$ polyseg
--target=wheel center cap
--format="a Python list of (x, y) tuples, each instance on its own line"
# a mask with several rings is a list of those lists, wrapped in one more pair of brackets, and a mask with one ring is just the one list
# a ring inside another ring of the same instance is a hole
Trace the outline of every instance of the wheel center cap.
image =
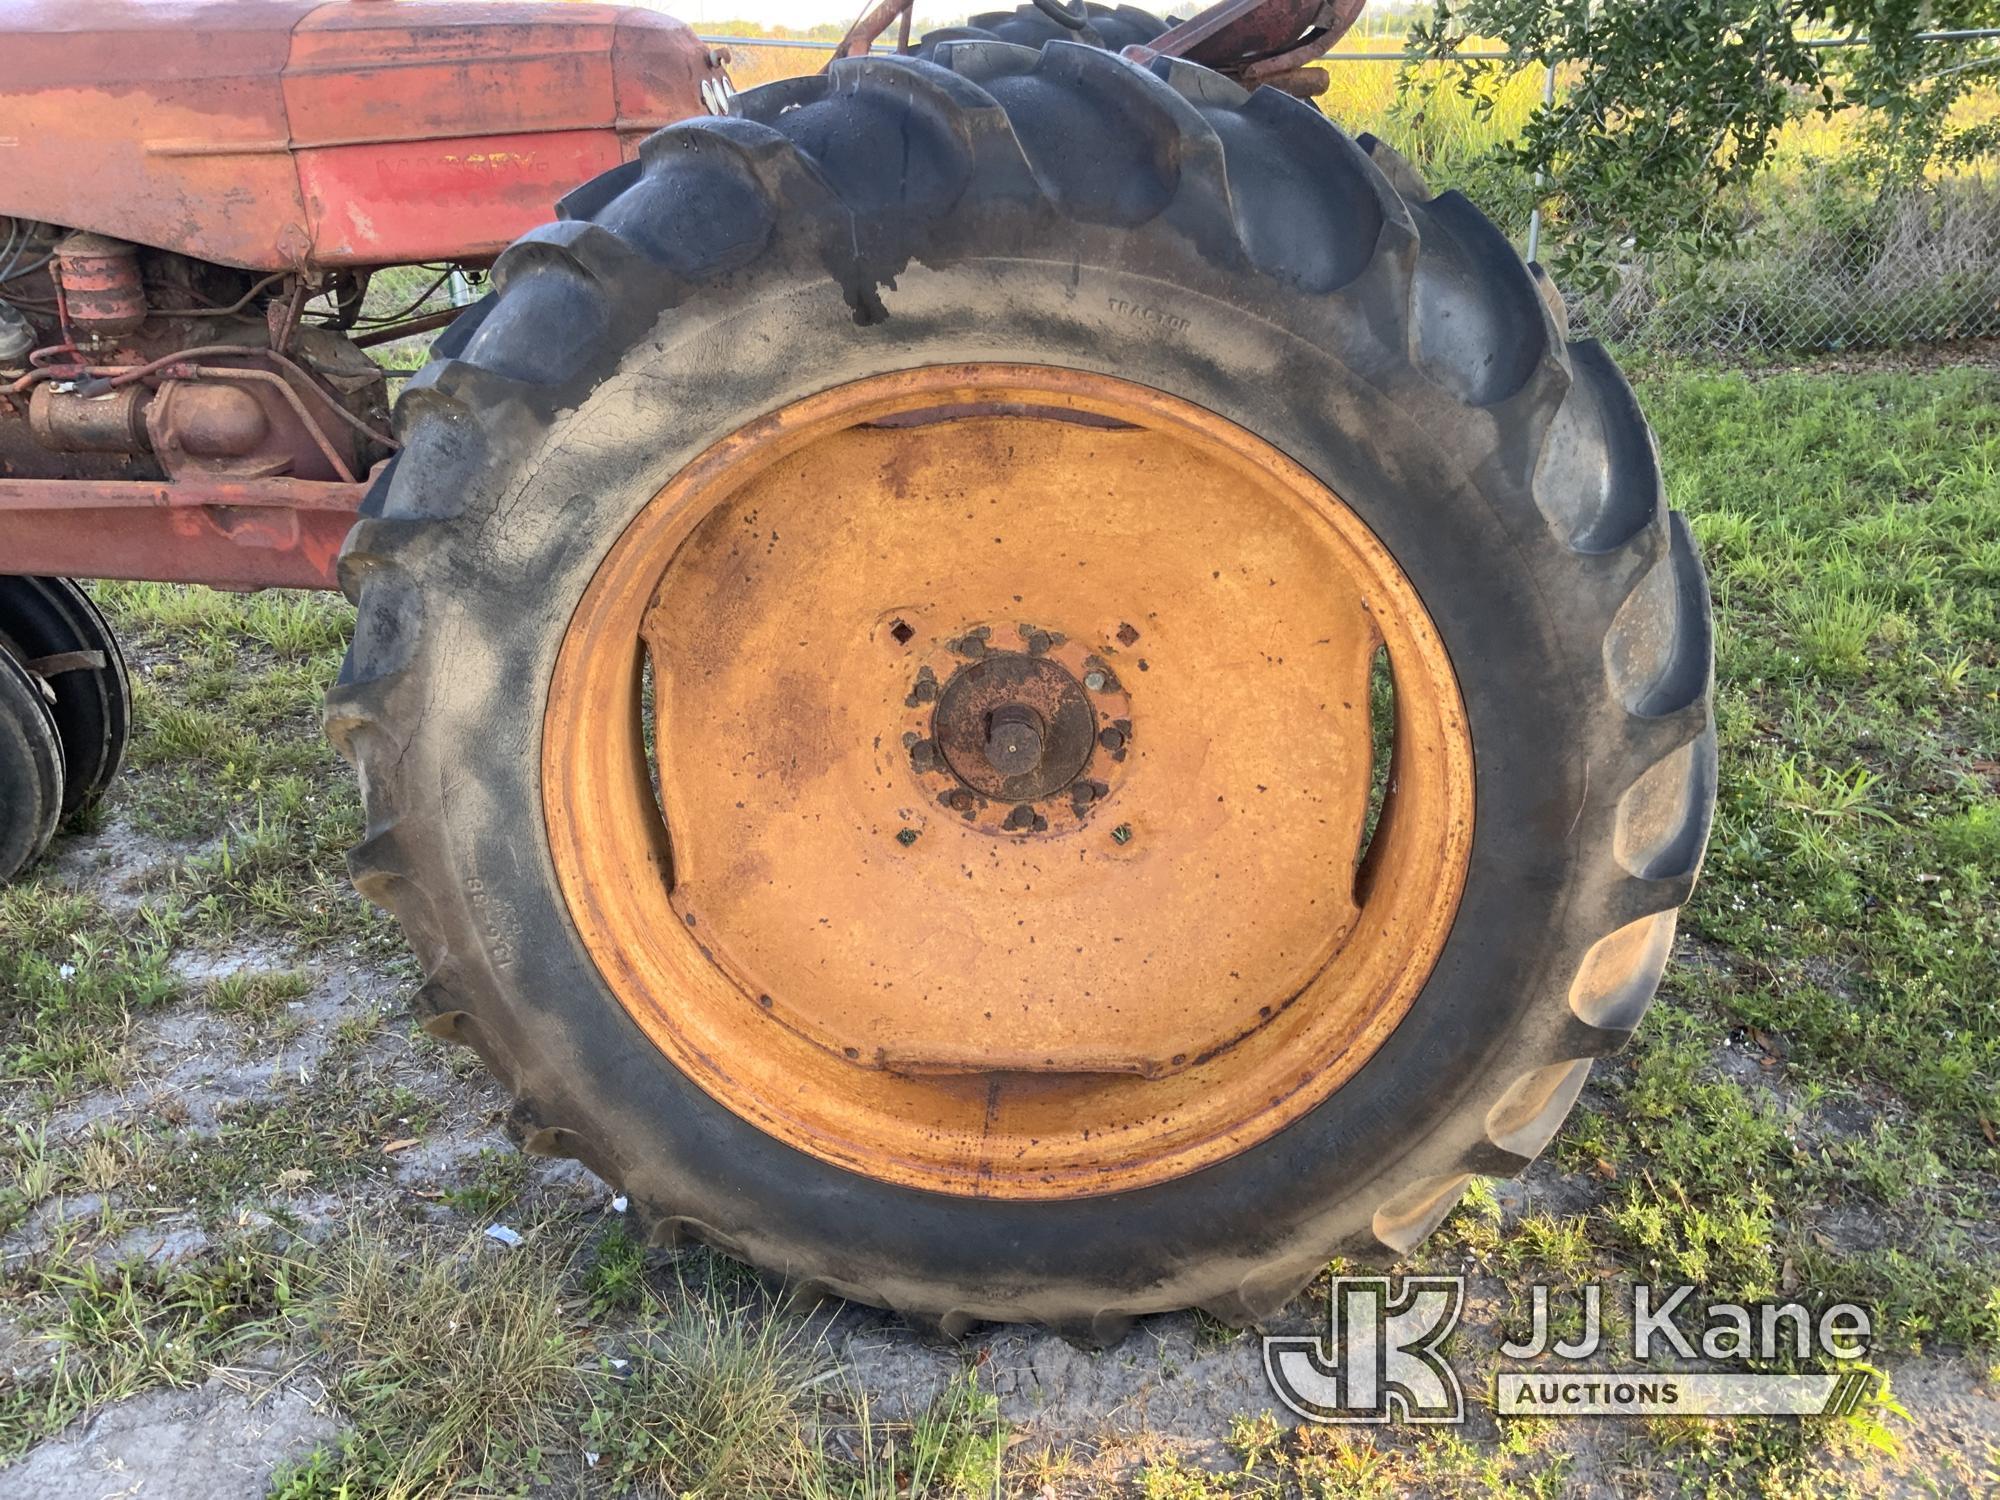
[(1039, 766), (1044, 752), (1046, 726), (1040, 714), (1027, 704), (1004, 704), (990, 712), (987, 717), (986, 761), (995, 771), (1006, 776), (1025, 775)]
[(972, 791), (1001, 802), (1031, 802), (1053, 795), (1075, 781), (1089, 763), (1098, 727), (1086, 688), (1062, 665), (1048, 658), (1013, 652), (989, 652), (955, 672), (939, 694), (933, 722), (935, 744), (952, 774)]

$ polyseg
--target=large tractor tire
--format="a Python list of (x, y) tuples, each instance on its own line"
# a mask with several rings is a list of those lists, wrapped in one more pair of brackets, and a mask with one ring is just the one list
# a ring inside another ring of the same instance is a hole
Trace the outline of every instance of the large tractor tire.
[[(1027, 3), (1012, 10), (973, 14), (962, 26), (943, 28), (925, 35), (917, 50), (919, 55), (933, 60), (939, 47), (951, 43), (970, 41), (1000, 41), (1037, 48), (1055, 41), (1075, 42), (1116, 51), (1131, 45), (1150, 42), (1168, 27), (1166, 21), (1133, 6), (1087, 3), (1077, 7), (1055, 0), (1048, 7)], [(1051, 12), (1058, 10), (1081, 21), (1074, 25)]]
[(1441, 1221), (1473, 1175), (1518, 1173), (1551, 1139), (1597, 1058), (1627, 1038), (1654, 992), (1705, 844), (1715, 779), (1706, 584), (1630, 389), (1595, 343), (1568, 343), (1536, 281), (1492, 224), (1294, 99), (1170, 61), (1148, 70), (1084, 45), (937, 44), (930, 61), (865, 57), (741, 95), (731, 116), (672, 125), (499, 259), (492, 294), (455, 325), (400, 407), (407, 445), (370, 497), (341, 561), (358, 628), (327, 722), (361, 776), (368, 826), (351, 871), (404, 925), (423, 964), (430, 1029), (476, 1049), (514, 1092), (526, 1149), (577, 1157), (627, 1195), (659, 1244), (694, 1237), (805, 1286), (900, 1310), (952, 1333), (979, 1319), (1037, 1322), (1101, 1342), (1136, 1314), (1195, 1306), (1237, 1324), (1269, 1315), (1334, 1256), (1402, 1256)]
[(61, 818), (64, 796), (62, 745), (43, 683), (5, 651), (0, 649), (0, 884), (12, 878), (40, 857), (52, 839)]
[(61, 743), (64, 773), (61, 814), (68, 818), (101, 802), (121, 765), (131, 730), (131, 691), (126, 663), (109, 623), (81, 584), (65, 577), (0, 576), (0, 651), (34, 667), (34, 674), (47, 684), (49, 707)]

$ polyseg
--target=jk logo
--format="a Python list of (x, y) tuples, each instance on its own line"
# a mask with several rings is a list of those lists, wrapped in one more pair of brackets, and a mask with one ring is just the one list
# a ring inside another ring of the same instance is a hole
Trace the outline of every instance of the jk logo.
[(1464, 1290), (1462, 1277), (1403, 1277), (1399, 1293), (1387, 1277), (1336, 1278), (1331, 1285), (1328, 1338), (1268, 1336), (1263, 1341), (1266, 1375), (1276, 1395), (1289, 1409), (1308, 1420), (1327, 1423), (1384, 1423), (1396, 1417), (1408, 1422), (1455, 1423), (1463, 1420), (1463, 1392), (1455, 1372), (1438, 1349), (1461, 1314)]

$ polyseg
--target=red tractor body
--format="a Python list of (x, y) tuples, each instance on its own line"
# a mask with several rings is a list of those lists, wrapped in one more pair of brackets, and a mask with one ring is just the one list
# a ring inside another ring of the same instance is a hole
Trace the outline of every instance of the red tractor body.
[(239, 586), (333, 587), (333, 561), (373, 469), (390, 454), (388, 378), (369, 349), (449, 320), (437, 311), (385, 325), (364, 312), (370, 278), (385, 268), (428, 263), (475, 270), (549, 216), (562, 193), (633, 156), (648, 133), (720, 103), (722, 64), (681, 24), (650, 11), (612, 5), (473, 0), (0, 0), (0, 306), (0, 571), (156, 579)]
[(0, 107), (12, 132), (0, 141), (0, 212), (250, 270), (356, 267), (488, 258), (547, 217), (561, 193), (632, 155), (647, 133), (704, 109), (699, 86), (714, 73), (707, 51), (684, 26), (649, 11), (595, 4), (407, 0), (392, 5), (326, 0), (14, 0), (0, 7)]
[[(634, 156), (642, 139), (666, 124), (725, 107), (724, 61), (677, 21), (633, 6), (524, 0), (0, 0), (0, 408), (0, 574), (140, 578), (236, 587), (334, 587), (334, 559), (372, 475), (398, 447), (389, 430), (390, 382), (409, 371), (382, 365), (370, 350), (445, 325), (456, 311), (418, 305), (385, 320), (369, 282), (388, 267), (430, 265), (475, 274), (521, 234), (546, 221), (563, 193)], [(1362, 0), (1221, 0), (1128, 53), (1138, 59), (1188, 55), (1243, 80), (1312, 93), (1325, 75), (1301, 68), (1351, 25)], [(907, 43), (908, 0), (882, 0), (834, 50), (852, 56), (900, 18)]]

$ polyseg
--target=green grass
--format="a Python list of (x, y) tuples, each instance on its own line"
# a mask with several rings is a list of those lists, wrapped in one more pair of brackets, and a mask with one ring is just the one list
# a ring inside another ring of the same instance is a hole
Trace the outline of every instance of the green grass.
[(1948, 1160), (1993, 1167), (1993, 1124), (2000, 1119), (2000, 865), (1991, 831), (2000, 819), (2000, 586), (1990, 555), (2000, 528), (2000, 391), (1980, 372), (1950, 371), (1920, 379), (1885, 376), (1846, 381), (1686, 377), (1647, 391), (1669, 460), (1670, 484), (1708, 550), (1717, 605), (1723, 769), (1716, 834), (1687, 928), (1730, 952), (1729, 962), (1701, 973), (1698, 987), (1717, 1013), (1782, 1037), (1794, 1069), (1825, 1082), (1879, 1081), (1934, 1128)]
[[(1734, 1296), (1851, 1296), (1878, 1308), (1881, 1347), (1909, 1351), (1942, 1342), (1992, 1360), (2000, 1349), (2000, 1256), (1987, 1226), (2000, 1199), (2000, 866), (1992, 833), (2000, 806), (2000, 589), (1990, 543), (2000, 532), (2000, 390), (1985, 372), (1952, 369), (1925, 375), (1747, 377), (1711, 371), (1664, 374), (1639, 387), (1660, 439), (1674, 503), (1687, 511), (1705, 550), (1716, 604), (1721, 782), (1716, 825), (1702, 881), (1683, 918), (1682, 959), (1631, 1049), (1605, 1067), (1554, 1149), (1555, 1162), (1596, 1187), (1600, 1202), (1570, 1226), (1589, 1260)], [(1535, 1240), (1460, 1214), (1456, 1234), (1509, 1271), (1568, 1268), (1536, 1252)], [(1839, 1222), (1858, 1213), (1878, 1226), (1880, 1245), (1849, 1245)]]
[(241, 971), (223, 976), (210, 984), (203, 996), (206, 1005), (216, 1013), (239, 1018), (258, 1033), (268, 1035), (273, 1027), (280, 1024), (286, 1005), (310, 992), (311, 975), (296, 971), (268, 971)]
[[(122, 1395), (190, 1383), (257, 1348), (305, 1359), (330, 1390), (348, 1435), (288, 1468), (274, 1492), (295, 1500), (552, 1492), (839, 1498), (1020, 1494), (1104, 1494), (1105, 1456), (1020, 1439), (972, 1363), (927, 1409), (889, 1419), (836, 1371), (823, 1326), (706, 1251), (648, 1252), (620, 1219), (540, 1189), (539, 1167), (507, 1152), (479, 1153), (435, 1192), (399, 1185), (392, 1146), (462, 1128), (448, 1104), (384, 1063), (406, 1057), (448, 1081), (477, 1071), (372, 1004), (351, 1004), (303, 1070), (289, 1060), (250, 1096), (195, 1119), (170, 1097), (141, 1113), (65, 1126), (65, 1110), (128, 1086), (147, 1026), (202, 1016), (250, 1061), (302, 1043), (330, 942), (405, 966), (393, 931), (348, 892), (340, 858), (360, 827), (354, 787), (317, 725), (352, 617), (339, 599), (111, 585), (101, 591), (132, 657), (141, 700), (131, 763), (106, 815), (106, 850), (137, 837), (145, 866), (121, 891), (82, 895), (45, 870), (0, 894), (0, 1050), (9, 1103), (0, 1143), (0, 1234), (19, 1237), (0, 1272), (0, 1316), (60, 1355), (0, 1384), (0, 1458)], [(1882, 1359), (1944, 1349), (2000, 1362), (2000, 718), (2000, 384), (1983, 371), (1772, 377), (1661, 369), (1639, 383), (1680, 505), (1706, 552), (1717, 608), (1721, 793), (1713, 844), (1662, 998), (1629, 1050), (1600, 1067), (1526, 1202), (1481, 1183), (1411, 1268), (1470, 1272), (1508, 1298), (1531, 1280), (1698, 1281), (1711, 1295), (1853, 1297), (1878, 1309)], [(1507, 1422), (1493, 1435), (1277, 1431), (1248, 1412), (1206, 1466), (1168, 1443), (1132, 1444), (1130, 1493), (1154, 1499), (1560, 1493), (1582, 1482), (1585, 1436), (1559, 1423)], [(1660, 1493), (1838, 1494), (1869, 1451), (1866, 1424), (1679, 1424), (1608, 1426), (1589, 1439)], [(167, 1220), (195, 1224), (209, 1241), (176, 1267), (133, 1261), (128, 1246)], [(294, 1236), (314, 1199), (357, 1217), (312, 1241)], [(258, 962), (217, 979), (174, 959), (245, 953)], [(497, 1218), (526, 1234), (514, 1251), (478, 1237)], [(1241, 1337), (1204, 1323), (1196, 1348), (1217, 1353)]]
[(25, 1378), (0, 1380), (0, 1463), (101, 1405), (157, 1386), (198, 1384), (219, 1363), (252, 1346), (271, 1341), (298, 1292), (302, 1266), (261, 1240), (238, 1238), (197, 1263), (169, 1268), (130, 1262), (107, 1267), (89, 1261), (45, 1263), (18, 1276), (17, 1298), (32, 1307), (28, 1328), (55, 1348), (52, 1363)]
[(10, 1088), (37, 1092), (48, 1098), (68, 1097), (85, 1088), (114, 1087), (122, 1081), (124, 1043), (134, 1017), (168, 1004), (182, 989), (167, 967), (168, 943), (145, 923), (120, 924), (109, 917), (95, 899), (41, 881), (0, 890), (0, 1029), (0, 1070)]
[(705, 1500), (727, 1500), (740, 1495), (793, 1495), (833, 1479), (816, 1434), (817, 1390), (835, 1375), (826, 1350), (797, 1323), (780, 1314), (757, 1316), (715, 1285), (700, 1287), (678, 1277), (664, 1287), (628, 1348), (628, 1367), (615, 1369), (584, 1428), (584, 1436), (607, 1480), (639, 1490)]
[(138, 832), (193, 845), (173, 883), (182, 902), (204, 908), (203, 932), (216, 939), (258, 930), (306, 940), (343, 936), (387, 937), (386, 924), (347, 886), (340, 859), (361, 833), (351, 777), (319, 730), (320, 704), (336, 674), (352, 625), (352, 610), (336, 595), (277, 593), (242, 596), (156, 584), (107, 584), (99, 592), (135, 664), (135, 715), (142, 728), (128, 755), (123, 804)]
[[(615, 1332), (599, 1326), (598, 1271), (630, 1251), (616, 1227), (591, 1252), (571, 1225), (508, 1251), (476, 1238), (458, 1243), (429, 1239), (413, 1254), (359, 1231), (319, 1262), (311, 1292), (293, 1305), (293, 1316), (319, 1346), (350, 1430), (339, 1444), (313, 1453), (279, 1478), (273, 1493), (288, 1500), (516, 1493), (531, 1485), (587, 1478), (603, 1492), (671, 1495), (680, 1500), (914, 1500), (986, 1494), (1000, 1468), (1003, 1434), (992, 1400), (967, 1373), (910, 1424), (872, 1423), (864, 1399), (843, 1392), (822, 1338), (781, 1304), (737, 1295), (735, 1276), (689, 1279), (686, 1266), (643, 1292)], [(856, 1461), (838, 1460), (827, 1438), (837, 1428), (858, 1437)]]
[(532, 1172), (532, 1160), (509, 1148), (503, 1151), (481, 1150), (471, 1180), (445, 1192), (442, 1200), (471, 1219), (491, 1219), (515, 1205), (526, 1188)]
[[(1589, 1258), (1625, 1277), (1694, 1281), (1720, 1295), (1849, 1297), (1877, 1309), (1878, 1347), (1888, 1353), (1958, 1347), (1991, 1364), (2000, 1348), (2000, 1253), (1989, 1227), (2000, 1195), (2000, 867), (1992, 834), (2000, 804), (2000, 586), (1990, 555), (2000, 528), (2000, 388), (1982, 371), (1948, 370), (1925, 375), (1747, 377), (1694, 371), (1645, 381), (1640, 393), (1658, 430), (1674, 502), (1688, 512), (1705, 549), (1717, 607), (1721, 798), (1704, 878), (1683, 918), (1682, 961), (1630, 1051), (1607, 1068), (1556, 1146), (1557, 1163), (1601, 1185), (1601, 1201), (1572, 1225)], [(1741, 1474), (1811, 1488), (1818, 1443), (1865, 1441), (1865, 1431), (1769, 1427), (1760, 1433), (1684, 1425), (1664, 1431), (1678, 1482), (1703, 1490)], [(1548, 1267), (1475, 1224), (1465, 1240), (1519, 1273)], [(1850, 1236), (1856, 1215), (1874, 1227), (1860, 1242)]]
[(1002, 1492), (1007, 1488), (1004, 1463), (1008, 1427), (999, 1417), (997, 1399), (980, 1384), (973, 1370), (965, 1370), (905, 1429), (872, 1421), (865, 1396), (860, 1398), (853, 1431), (861, 1458), (853, 1474), (820, 1480), (815, 1488), (860, 1500), (896, 1500), (905, 1495), (973, 1496)]
[(403, 1252), (358, 1228), (323, 1260), (316, 1293), (300, 1308), (299, 1320), (333, 1372), (333, 1392), (353, 1425), (335, 1460), (318, 1455), (278, 1486), (279, 1493), (298, 1498), (355, 1494), (416, 1497), (460, 1485), (490, 1493), (516, 1491), (536, 1474), (541, 1455), (556, 1447), (585, 1398), (592, 1351), (565, 1314), (563, 1258), (544, 1246), (510, 1251), (474, 1240), (456, 1246), (429, 1241)]

